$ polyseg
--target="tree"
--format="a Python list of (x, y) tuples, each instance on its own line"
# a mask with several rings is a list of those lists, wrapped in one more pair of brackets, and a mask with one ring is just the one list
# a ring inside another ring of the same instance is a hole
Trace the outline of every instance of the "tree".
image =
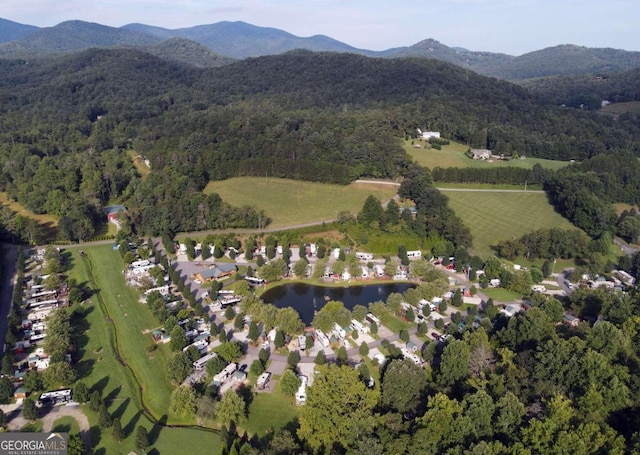
[(358, 304), (356, 304), (353, 308), (351, 312), (352, 313), (352, 317), (358, 321), (361, 322), (365, 319), (367, 312), (368, 314), (368, 310), (365, 306)]
[(255, 321), (252, 320), (249, 327), (248, 338), (254, 343), (256, 343), (260, 334), (259, 331), (258, 327)]
[(82, 440), (79, 434), (70, 434), (68, 438), (67, 451), (67, 455), (83, 455), (86, 449)]
[(246, 416), (246, 404), (242, 397), (233, 390), (227, 390), (222, 396), (216, 410), (216, 415), (219, 422), (225, 425), (233, 423), (238, 423)]
[(206, 364), (206, 369), (207, 377), (211, 378), (221, 372), (225, 368), (227, 364), (220, 356), (217, 356), (212, 359)]
[(137, 449), (144, 452), (150, 445), (148, 433), (145, 427), (141, 425), (139, 425), (136, 430), (135, 437), (135, 445)]
[(217, 354), (223, 359), (227, 362), (231, 362), (237, 360), (241, 356), (242, 352), (241, 346), (237, 342), (233, 341), (234, 342), (230, 342), (224, 343), (217, 348), (216, 349)]
[(242, 331), (244, 328), (244, 323), (245, 315), (242, 313), (240, 313), (235, 317), (234, 322), (234, 328), (237, 330)]
[(34, 400), (30, 398), (26, 398), (23, 402), (23, 415), (26, 420), (30, 421), (34, 421), (38, 419), (39, 415), (36, 405)]
[(184, 330), (177, 324), (170, 333), (171, 338), (169, 344), (171, 351), (180, 351), (189, 344), (189, 341)]
[(167, 360), (167, 372), (169, 379), (176, 383), (180, 383), (192, 372), (192, 362), (187, 353), (180, 351), (181, 352), (176, 352)]
[(360, 345), (359, 349), (359, 353), (363, 359), (365, 357), (369, 354), (369, 348), (367, 343), (363, 341)]
[(447, 344), (443, 350), (438, 378), (438, 382), (442, 387), (451, 386), (457, 381), (466, 378), (469, 374), (470, 349), (465, 342), (458, 340), (453, 340)]
[(183, 385), (175, 388), (171, 395), (170, 410), (174, 413), (180, 415), (189, 415), (195, 413), (196, 409), (196, 400), (195, 393), (191, 387), (187, 385)]
[(0, 428), (4, 429), (5, 428), (6, 428), (7, 421), (7, 417), (3, 410), (1, 408), (0, 411)]
[(290, 351), (287, 357), (287, 362), (289, 366), (293, 369), (295, 369), (300, 361), (300, 355), (298, 351)]
[(284, 333), (280, 330), (276, 330), (276, 332), (274, 340), (275, 347), (278, 349), (282, 348), (284, 346), (285, 340)]
[(366, 227), (381, 227), (384, 223), (384, 210), (379, 199), (375, 198), (373, 195), (369, 195), (365, 202), (361, 211), (357, 217), (359, 223)]
[(103, 429), (109, 428), (112, 424), (112, 420), (110, 415), (104, 402), (101, 402), (98, 413), (99, 415), (99, 426)]
[(382, 396), (381, 403), (385, 408), (394, 410), (403, 414), (416, 411), (421, 405), (425, 397), (427, 384), (427, 375), (424, 369), (417, 366), (412, 361), (400, 359), (392, 359), (386, 366), (381, 384)]
[(336, 361), (339, 366), (346, 365), (348, 364), (348, 354), (346, 349), (345, 346), (340, 346), (337, 351), (336, 354)]
[(327, 362), (326, 356), (324, 352), (325, 351), (319, 351), (316, 356), (314, 360), (314, 363), (317, 365), (325, 365)]
[(231, 321), (236, 315), (236, 313), (233, 307), (234, 306), (228, 305), (225, 310), (224, 315), (227, 321)]
[(308, 264), (307, 260), (301, 259), (295, 263), (293, 267), (293, 272), (296, 276), (300, 278), (305, 278)]
[(373, 320), (370, 324), (370, 330), (371, 334), (376, 335), (378, 331), (378, 326), (376, 322), (374, 321)]
[[(42, 390), (43, 388), (41, 377), (36, 371), (31, 370), (26, 373), (23, 384), (28, 393), (36, 391)], [(74, 399), (78, 400), (74, 391)], [(5, 358), (7, 357), (5, 353)]]
[(113, 437), (116, 442), (120, 442), (124, 439), (124, 435), (120, 420), (119, 418), (114, 418), (113, 423), (112, 428), (113, 426), (112, 433)]
[(280, 386), (282, 391), (287, 395), (293, 396), (301, 385), (301, 381), (299, 377), (290, 369), (286, 369), (283, 373), (280, 380)]
[(269, 358), (269, 351), (266, 350), (268, 349), (262, 348), (261, 348), (258, 355), (259, 359), (263, 364), (265, 366)]
[(77, 381), (73, 388), (73, 400), (79, 403), (86, 403), (89, 399), (89, 390), (85, 383), (81, 381)]
[(458, 307), (462, 306), (463, 302), (462, 294), (460, 288), (456, 289), (452, 298), (451, 302), (454, 307)]
[(250, 371), (253, 375), (258, 376), (260, 376), (264, 371), (265, 370), (264, 365), (259, 359), (255, 359), (252, 363), (250, 367)]
[(90, 396), (89, 407), (92, 411), (97, 412), (99, 411), (102, 401), (101, 392), (98, 390), (94, 390), (91, 394)]
[(42, 373), (42, 382), (46, 389), (53, 390), (62, 387), (70, 386), (75, 381), (76, 377), (75, 373), (71, 366), (66, 362), (61, 362), (51, 363), (49, 367)]
[(405, 319), (410, 322), (414, 322), (415, 318), (415, 314), (413, 309), (414, 308), (410, 307), (406, 310), (405, 315)]
[(361, 431), (368, 431), (376, 424), (372, 412), (378, 401), (379, 396), (377, 391), (367, 389), (360, 379), (357, 371), (352, 368), (344, 366), (326, 365), (317, 367), (318, 373), (314, 381), (313, 386), (308, 388), (306, 404), (300, 412), (300, 426), (298, 432), (299, 437), (307, 442), (313, 451), (329, 450), (336, 444), (344, 448), (349, 447), (357, 438)]
[(0, 402), (4, 404), (8, 403), (10, 399), (13, 395), (13, 388), (12, 383), (10, 379), (7, 375), (3, 375), (0, 379)]
[(409, 341), (410, 337), (410, 336), (407, 330), (403, 329), (402, 329), (399, 334), (400, 340), (401, 340), (406, 343)]
[(499, 399), (496, 406), (497, 414), (495, 425), (497, 431), (508, 436), (515, 428), (519, 428), (522, 420), (526, 413), (525, 407), (512, 392), (508, 391), (504, 396)]

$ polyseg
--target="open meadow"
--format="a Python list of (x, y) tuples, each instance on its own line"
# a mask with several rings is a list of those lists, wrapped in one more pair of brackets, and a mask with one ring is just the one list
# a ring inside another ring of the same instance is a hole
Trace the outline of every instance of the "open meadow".
[(363, 183), (352, 183), (346, 186), (275, 178), (241, 177), (218, 181), (211, 181), (203, 191), (207, 194), (217, 192), (224, 201), (234, 206), (250, 205), (263, 209), (272, 220), (269, 228), (276, 228), (335, 219), (340, 211), (347, 211), (355, 215), (360, 211), (367, 197), (371, 194), (385, 202), (397, 194), (397, 187), (390, 185)]
[(47, 236), (47, 240), (51, 240), (55, 239), (57, 232), (57, 228), (58, 222), (57, 218), (47, 214), (37, 214), (26, 208), (17, 201), (10, 200), (6, 192), (0, 192), (0, 204), (6, 206), (17, 214), (27, 218), (35, 220), (40, 225), (44, 228)]
[(469, 149), (468, 145), (463, 144), (452, 141), (449, 145), (442, 146), (441, 150), (423, 148), (427, 142), (415, 140), (414, 143), (421, 145), (421, 148), (415, 148), (410, 141), (405, 141), (404, 147), (411, 157), (421, 165), (431, 169), (437, 167), (445, 168), (450, 167), (475, 167), (480, 168), (503, 167), (514, 167), (530, 169), (536, 164), (540, 164), (544, 168), (556, 170), (566, 166), (570, 163), (569, 162), (535, 158), (518, 159), (507, 161), (498, 160), (491, 162), (480, 160), (474, 160), (466, 156), (465, 152)]
[[(205, 446), (208, 452), (217, 453), (220, 447), (220, 440), (217, 433), (193, 428), (170, 428), (153, 422), (147, 415), (152, 414), (154, 420), (172, 425), (195, 424), (194, 416), (183, 418), (169, 414), (169, 399), (173, 388), (165, 376), (166, 361), (170, 354), (167, 346), (160, 346), (149, 355), (147, 348), (152, 342), (151, 337), (146, 331), (158, 325), (149, 308), (138, 303), (138, 295), (136, 291), (126, 286), (122, 275), (123, 263), (118, 252), (113, 250), (111, 245), (84, 247), (86, 259), (81, 256), (79, 249), (69, 249), (71, 265), (70, 276), (92, 289), (91, 298), (81, 308), (83, 314), (81, 332), (77, 339), (79, 361), (77, 367), (79, 379), (83, 381), (93, 390), (100, 390), (112, 416), (120, 418), (126, 439), (119, 443), (114, 440), (110, 430), (99, 431), (97, 413), (90, 411), (87, 404), (82, 406), (90, 421), (93, 446), (95, 454), (128, 453), (134, 449), (135, 430), (139, 424), (147, 428), (153, 447), (148, 453), (200, 453)], [(143, 404), (149, 411), (143, 412)], [(118, 360), (119, 356), (126, 367)]]
[(517, 238), (528, 232), (543, 228), (577, 229), (566, 219), (556, 212), (549, 203), (545, 194), (537, 192), (484, 192), (471, 190), (467, 191), (452, 191), (442, 190), (449, 199), (449, 205), (470, 229), (473, 236), (473, 248), (476, 254), (486, 259), (494, 254), (490, 247), (501, 240)]

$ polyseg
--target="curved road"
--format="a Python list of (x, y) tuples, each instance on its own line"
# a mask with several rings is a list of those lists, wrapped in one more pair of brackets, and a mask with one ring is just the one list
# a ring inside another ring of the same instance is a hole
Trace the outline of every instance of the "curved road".
[[(89, 421), (78, 404), (71, 404), (52, 407), (48, 412), (39, 419), (42, 423), (42, 432), (48, 432), (52, 431), (55, 421), (63, 417), (71, 417), (77, 422), (80, 432), (80, 436), (84, 443), (86, 449), (90, 450), (91, 446), (90, 427)], [(19, 413), (9, 421), (7, 426), (10, 431), (20, 431), (23, 427), (29, 423), (22, 415), (22, 405), (18, 405), (6, 410), (8, 415)]]

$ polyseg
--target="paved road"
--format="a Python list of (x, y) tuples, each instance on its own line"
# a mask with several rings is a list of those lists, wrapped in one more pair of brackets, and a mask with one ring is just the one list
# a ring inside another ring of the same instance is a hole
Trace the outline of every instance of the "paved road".
[(461, 188), (444, 188), (438, 187), (437, 189), (441, 191), (458, 192), (476, 192), (499, 193), (531, 193), (544, 194), (545, 192), (541, 190), (507, 189), (483, 189)]
[(637, 252), (640, 251), (639, 249), (630, 245), (620, 238), (615, 236), (614, 240), (614, 244), (615, 242), (627, 256), (631, 256)]

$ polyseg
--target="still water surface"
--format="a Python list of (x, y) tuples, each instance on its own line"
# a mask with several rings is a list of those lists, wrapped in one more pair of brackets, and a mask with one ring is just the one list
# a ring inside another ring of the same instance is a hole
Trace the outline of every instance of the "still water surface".
[(409, 283), (397, 283), (335, 287), (326, 287), (301, 283), (289, 283), (272, 288), (261, 295), (261, 299), (266, 303), (274, 304), (277, 308), (291, 307), (298, 311), (303, 322), (308, 325), (313, 320), (314, 312), (319, 310), (329, 301), (334, 300), (343, 302), (346, 308), (350, 310), (357, 304), (368, 306), (370, 302), (381, 301), (386, 301), (390, 293), (402, 293), (416, 285)]

